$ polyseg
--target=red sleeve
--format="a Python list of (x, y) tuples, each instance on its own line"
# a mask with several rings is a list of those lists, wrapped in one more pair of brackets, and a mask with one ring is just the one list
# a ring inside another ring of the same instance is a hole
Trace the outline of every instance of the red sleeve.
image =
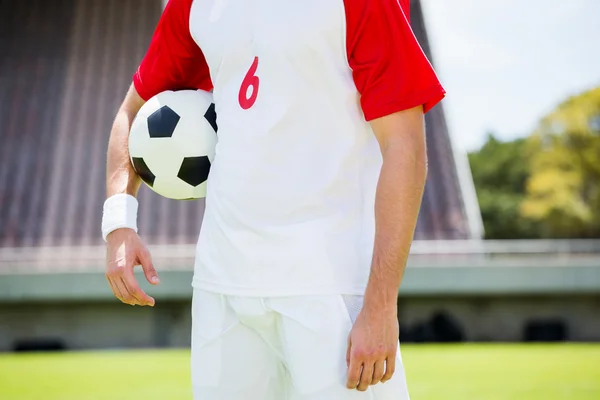
[(191, 36), (189, 27), (190, 11), (193, 0), (170, 0), (166, 6), (155, 31), (149, 48), (146, 54), (133, 78), (134, 86), (141, 97), (146, 100), (165, 90), (200, 89), (210, 91), (212, 87), (209, 71), (204, 55)]
[(421, 105), (426, 113), (444, 98), (446, 92), (440, 83), (432, 66), (419, 45), (409, 24), (409, 0), (344, 0), (346, 9), (347, 33), (347, 50), (349, 62), (357, 89), (361, 96), (361, 105), (367, 121)]

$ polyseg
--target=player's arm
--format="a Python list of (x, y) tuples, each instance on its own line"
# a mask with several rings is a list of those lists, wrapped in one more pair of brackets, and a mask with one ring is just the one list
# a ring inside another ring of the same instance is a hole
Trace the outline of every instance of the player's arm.
[(107, 199), (105, 203), (103, 219), (103, 228), (104, 234), (110, 230), (106, 236), (107, 246), (107, 260), (106, 277), (115, 296), (123, 302), (132, 305), (146, 305), (153, 306), (156, 301), (142, 290), (136, 280), (133, 271), (135, 265), (141, 265), (148, 281), (153, 284), (157, 284), (159, 280), (147, 248), (133, 228), (137, 215), (137, 201), (135, 200), (141, 181), (130, 162), (128, 147), (128, 139), (132, 122), (145, 101), (140, 96), (132, 84), (115, 118), (109, 139), (107, 157), (107, 179), (106, 183)]
[(365, 118), (369, 121), (380, 146), (383, 162), (375, 197), (375, 238), (373, 258), (363, 306), (350, 335), (348, 354), (348, 387), (366, 391), (369, 385), (389, 380), (394, 372), (399, 330), (397, 316), (397, 297), (416, 225), (427, 173), (424, 114), (443, 98), (445, 93), (428, 61), (415, 38), (408, 21), (408, 1), (388, 0), (346, 0), (348, 56), (357, 88), (361, 96), (361, 103)]
[(109, 139), (107, 158), (107, 180), (106, 185), (107, 197), (122, 193), (136, 196), (141, 183), (141, 180), (131, 165), (128, 148), (128, 138), (132, 123), (139, 110), (145, 102), (138, 93), (132, 83), (125, 98), (115, 118)]
[(423, 110), (421, 105), (413, 108), (381, 117), (371, 121), (371, 125), (379, 143), (383, 160), (376, 193), (375, 210), (376, 232), (371, 272), (365, 296), (365, 305), (366, 309), (382, 310), (396, 317), (396, 306), (398, 293), (415, 230), (427, 173), (427, 159)]
[(133, 78), (133, 82), (115, 119), (108, 145), (107, 168), (107, 199), (104, 206), (103, 223), (103, 235), (107, 242), (107, 254), (106, 275), (114, 295), (126, 304), (154, 306), (155, 300), (142, 291), (135, 278), (133, 270), (136, 265), (141, 265), (147, 280), (156, 285), (159, 281), (147, 248), (137, 233), (137, 201), (135, 197), (141, 183), (131, 164), (128, 149), (128, 137), (133, 120), (144, 103), (152, 97), (166, 90), (191, 89), (212, 89), (208, 66), (202, 53), (190, 35), (189, 23), (192, 0), (170, 0), (166, 6), (155, 31), (149, 48)]
[(212, 84), (208, 68), (203, 54), (191, 36), (189, 27), (190, 11), (193, 0), (170, 0), (166, 6), (155, 31), (148, 50), (133, 78), (133, 82), (116, 117), (109, 142), (107, 173), (107, 193), (109, 197), (115, 194), (126, 193), (135, 196), (140, 185), (141, 181), (135, 172), (129, 160), (128, 147), (128, 135), (133, 120), (144, 103), (152, 97), (166, 90), (197, 89), (212, 90)]
[(388, 115), (372, 120), (371, 125), (380, 145), (383, 161), (376, 192), (375, 205), (375, 242), (370, 274), (364, 298), (364, 305), (350, 338), (355, 356), (349, 366), (348, 387), (363, 390), (372, 385), (389, 380), (394, 373), (399, 331), (397, 315), (397, 298), (416, 225), (427, 174), (427, 162), (423, 110), (422, 105)]

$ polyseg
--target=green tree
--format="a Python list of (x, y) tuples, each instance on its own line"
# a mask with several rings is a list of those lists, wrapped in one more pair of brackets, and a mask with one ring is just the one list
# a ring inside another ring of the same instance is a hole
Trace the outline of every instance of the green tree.
[(532, 155), (530, 165), (531, 175), (527, 181), (525, 199), (521, 205), (520, 212), (523, 217), (534, 220), (540, 224), (542, 236), (555, 238), (568, 237), (600, 237), (600, 87), (568, 99), (557, 107), (554, 111), (542, 119), (537, 129), (528, 141), (528, 150)]
[(522, 202), (525, 197), (526, 185), (529, 175), (529, 147), (525, 138), (507, 142), (502, 142), (495, 138), (493, 134), (489, 134), (486, 142), (481, 149), (469, 154), (469, 160), (479, 202), (486, 238), (491, 239), (534, 238), (538, 236), (535, 222), (527, 217), (522, 216), (520, 211)]

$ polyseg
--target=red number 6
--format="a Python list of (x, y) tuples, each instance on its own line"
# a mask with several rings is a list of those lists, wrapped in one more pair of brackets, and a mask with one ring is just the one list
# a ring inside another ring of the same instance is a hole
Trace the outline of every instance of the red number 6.
[[(259, 87), (259, 78), (255, 74), (257, 70), (258, 64), (258, 57), (255, 57), (254, 61), (247, 73), (241, 85), (238, 98), (240, 106), (245, 110), (246, 110), (252, 107), (257, 99)], [(252, 94), (248, 98), (248, 89), (252, 86)]]

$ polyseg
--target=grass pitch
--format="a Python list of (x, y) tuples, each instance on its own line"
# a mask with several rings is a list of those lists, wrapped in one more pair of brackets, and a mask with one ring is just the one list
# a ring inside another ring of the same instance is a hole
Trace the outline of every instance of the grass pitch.
[[(561, 399), (600, 400), (600, 345), (569, 344), (543, 345), (466, 344), (462, 345), (404, 345), (402, 352), (412, 400), (557, 400)], [(115, 399), (142, 400), (191, 400), (189, 377), (189, 354), (186, 350), (172, 351), (134, 351), (86, 352), (43, 354), (0, 354), (0, 400), (111, 400)]]

